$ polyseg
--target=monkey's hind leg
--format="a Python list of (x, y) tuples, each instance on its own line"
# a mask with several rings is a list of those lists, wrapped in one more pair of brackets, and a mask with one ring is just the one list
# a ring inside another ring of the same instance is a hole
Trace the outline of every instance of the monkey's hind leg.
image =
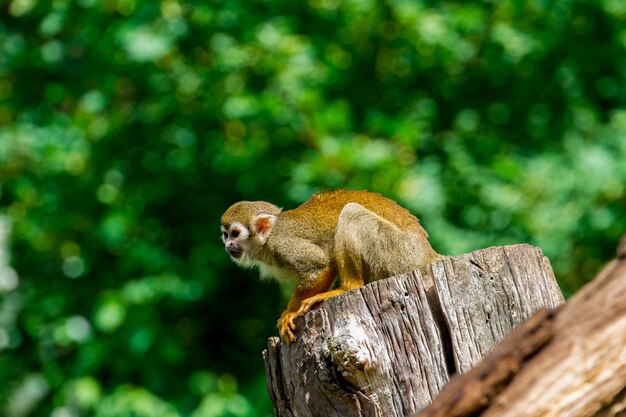
[(347, 203), (341, 211), (336, 228), (333, 244), (333, 259), (336, 264), (339, 280), (339, 288), (320, 293), (303, 300), (297, 313), (298, 316), (304, 314), (317, 304), (331, 297), (362, 286), (371, 280), (386, 278), (399, 274), (409, 272), (428, 263), (437, 256), (428, 242), (417, 220), (414, 227), (403, 230), (388, 220), (356, 203)]
[(333, 244), (333, 258), (336, 263), (339, 279), (339, 287), (333, 290), (320, 293), (303, 300), (296, 315), (301, 315), (307, 312), (315, 305), (329, 298), (362, 286), (374, 275), (378, 278), (392, 276), (387, 274), (388, 258), (391, 252), (400, 247), (407, 238), (399, 228), (383, 218), (356, 203), (348, 203), (341, 211), (336, 228)]
[(350, 289), (364, 284), (372, 280), (386, 278), (399, 274), (408, 272), (426, 263), (429, 258), (436, 255), (424, 235), (418, 231), (422, 228), (416, 220), (415, 228), (401, 229), (393, 223), (375, 213), (356, 203), (349, 203), (342, 209), (336, 229), (334, 241), (334, 258), (337, 264), (340, 281), (340, 288)]

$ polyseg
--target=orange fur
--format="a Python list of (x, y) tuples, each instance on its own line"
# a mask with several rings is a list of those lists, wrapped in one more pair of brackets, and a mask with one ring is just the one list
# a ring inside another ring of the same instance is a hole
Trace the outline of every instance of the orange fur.
[[(294, 210), (282, 211), (277, 207), (267, 202), (239, 202), (230, 207), (222, 217), (222, 229), (227, 231), (235, 225), (247, 225), (250, 234), (244, 233), (245, 239), (238, 239), (230, 236), (224, 241), (228, 245), (237, 245), (244, 253), (236, 261), (244, 265), (250, 264), (261, 265), (263, 273), (273, 273), (282, 279), (292, 277), (297, 279), (296, 288), (287, 308), (278, 323), (280, 333), (286, 341), (295, 341), (293, 318), (305, 313), (316, 304), (330, 297), (363, 285), (372, 279), (385, 278), (423, 267), (439, 257), (427, 241), (428, 235), (415, 216), (392, 200), (372, 192), (338, 190), (315, 195)], [(334, 290), (329, 290), (337, 274), (339, 279), (339, 287)]]

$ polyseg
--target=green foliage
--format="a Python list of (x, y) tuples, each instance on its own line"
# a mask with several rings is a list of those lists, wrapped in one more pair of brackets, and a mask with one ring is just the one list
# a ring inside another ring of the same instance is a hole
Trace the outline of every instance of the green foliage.
[(371, 189), (396, 199), (420, 216), (437, 250), (453, 255), (487, 246), (525, 242), (540, 245), (551, 260), (563, 290), (571, 295), (611, 257), (617, 240), (626, 228), (626, 53), (625, 6), (621, 0), (542, 2), (311, 0), (307, 2), (265, 1), (94, 0), (58, 1), (13, 0), (0, 2), (5, 16), (0, 23), (0, 365), (0, 410), (9, 417), (29, 416), (270, 416), (260, 353), (285, 302), (276, 286), (257, 282), (256, 273), (236, 270), (222, 250), (218, 227), (220, 215), (234, 200), (261, 199), (292, 208), (318, 190), (330, 188)]

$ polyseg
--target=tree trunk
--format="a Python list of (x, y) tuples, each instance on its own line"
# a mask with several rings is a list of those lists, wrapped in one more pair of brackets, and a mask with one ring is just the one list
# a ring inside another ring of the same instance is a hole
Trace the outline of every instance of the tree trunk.
[(466, 374), (455, 377), (431, 405), (420, 413), (418, 417), (508, 417), (569, 416), (567, 417), (626, 416), (626, 235), (618, 250), (618, 259), (610, 262), (595, 279), (578, 292), (560, 309), (542, 311), (514, 332), (476, 367)]
[(562, 303), (563, 299), (548, 261), (539, 249), (525, 244), (505, 247), (494, 247), (455, 257), (449, 257), (433, 263), (428, 271), (419, 271), (379, 281), (330, 299), (296, 321), (299, 339), (291, 345), (282, 344), (277, 338), (270, 338), (268, 348), (264, 353), (269, 391), (276, 417), (335, 416), (405, 416), (418, 411), (430, 404), (455, 372), (464, 373), (474, 366), (512, 330), (543, 307), (554, 308)]

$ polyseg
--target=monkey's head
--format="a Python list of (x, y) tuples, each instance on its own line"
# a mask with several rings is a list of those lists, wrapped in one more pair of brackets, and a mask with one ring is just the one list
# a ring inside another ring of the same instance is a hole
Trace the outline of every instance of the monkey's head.
[(257, 250), (263, 246), (269, 237), (278, 215), (282, 210), (274, 205), (266, 202), (258, 201), (255, 202), (243, 201), (234, 204), (224, 213), (221, 219), (221, 226), (222, 238), (226, 250), (234, 261), (244, 266), (253, 264), (257, 260), (255, 256)]

